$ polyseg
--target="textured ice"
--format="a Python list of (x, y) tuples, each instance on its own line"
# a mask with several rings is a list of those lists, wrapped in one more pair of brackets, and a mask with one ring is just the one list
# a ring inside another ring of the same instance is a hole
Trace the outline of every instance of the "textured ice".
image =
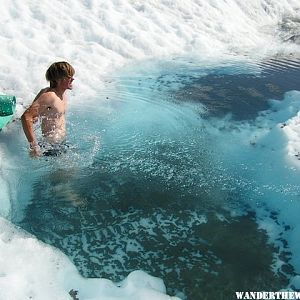
[[(300, 7), (299, 1), (254, 0), (246, 2), (241, 0), (219, 1), (208, 0), (144, 1), (119, 0), (115, 1), (72, 0), (58, 1), (10, 1), (4, 0), (0, 3), (1, 19), (0, 48), (0, 93), (16, 94), (18, 102), (17, 116), (20, 116), (39, 89), (45, 85), (44, 72), (53, 61), (68, 60), (76, 69), (76, 88), (72, 96), (73, 107), (84, 105), (90, 111), (105, 109), (110, 112), (104, 105), (109, 99), (95, 102), (95, 97), (106, 84), (105, 77), (123, 65), (146, 59), (169, 57), (173, 55), (197, 55), (217, 61), (223, 55), (246, 55), (256, 57), (267, 57), (279, 52), (286, 54), (299, 50), (297, 44), (285, 41), (297, 40), (297, 31)], [(162, 281), (139, 271), (132, 273), (121, 283), (117, 284), (105, 279), (83, 279), (77, 272), (74, 266), (61, 252), (39, 241), (11, 224), (7, 220), (1, 219), (0, 246), (0, 299), (69, 299), (69, 290), (78, 290), (79, 299), (170, 299), (165, 293), (165, 288)], [(15, 181), (16, 165), (22, 173), (22, 159), (16, 155), (16, 151), (9, 152), (6, 148), (7, 138), (11, 132), (11, 127), (2, 132), (4, 141), (0, 145), (0, 213), (9, 220), (14, 212), (13, 204), (22, 206), (22, 194), (15, 195), (19, 183)], [(290, 158), (291, 165), (298, 166), (299, 144), (299, 121), (300, 117), (295, 108), (299, 95), (295, 93), (291, 95), (295, 102), (284, 102), (289, 114), (279, 119), (277, 124), (287, 123), (283, 129), (287, 137), (287, 149), (282, 149), (282, 156)], [(290, 205), (280, 204), (274, 196), (274, 206), (279, 210), (283, 207), (281, 218), (290, 222), (293, 226), (289, 239), (293, 253), (299, 253), (299, 225), (297, 214), (299, 207), (296, 200)], [(246, 145), (251, 140), (252, 144), (262, 141), (267, 143), (268, 152), (258, 151), (263, 160), (272, 152), (273, 138), (284, 138), (277, 128), (267, 134), (263, 130), (258, 132), (258, 136), (246, 136), (248, 132), (246, 127), (242, 134)], [(273, 185), (267, 182), (261, 187), (257, 187), (250, 179), (239, 182), (241, 186), (253, 187), (253, 193), (262, 193), (266, 190), (274, 190), (283, 187), (285, 193), (296, 192), (294, 187), (289, 188), (287, 184)], [(180, 178), (173, 169), (162, 167), (153, 171), (171, 180)], [(128, 241), (128, 249), (132, 251), (141, 251), (140, 246), (134, 241)], [(191, 216), (191, 222), (205, 223), (205, 216)], [(151, 221), (143, 219), (139, 225), (152, 228)], [(294, 265), (300, 270), (298, 255), (294, 255)], [(24, 140), (15, 141), (17, 147), (24, 147)], [(94, 142), (95, 152), (99, 149), (100, 140)], [(224, 119), (219, 128), (227, 124), (228, 120)], [(209, 130), (213, 132), (219, 129), (213, 126)], [(152, 168), (152, 162), (144, 167)], [(167, 232), (165, 238), (173, 238)], [(245, 156), (249, 158), (252, 154), (248, 152)], [(241, 135), (237, 134), (236, 138), (241, 140)], [(164, 152), (158, 146), (156, 151)], [(194, 182), (186, 182), (187, 187)], [(266, 223), (261, 226), (269, 227)], [(115, 164), (116, 169), (121, 167)]]

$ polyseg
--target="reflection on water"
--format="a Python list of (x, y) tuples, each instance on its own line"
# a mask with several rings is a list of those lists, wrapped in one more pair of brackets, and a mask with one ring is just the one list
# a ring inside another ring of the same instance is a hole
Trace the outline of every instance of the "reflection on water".
[[(244, 179), (234, 177), (224, 168), (221, 153), (223, 149), (216, 148), (215, 137), (207, 130), (203, 117), (223, 116), (230, 111), (237, 120), (253, 118), (258, 111), (267, 107), (267, 98), (275, 96), (281, 97), (285, 89), (290, 89), (289, 85), (281, 85), (280, 73), (266, 71), (255, 74), (242, 74), (242, 68), (226, 67), (222, 68), (210, 68), (197, 70), (193, 67), (192, 76), (188, 75), (190, 69), (171, 70), (157, 76), (136, 77), (125, 75), (115, 79), (114, 86), (118, 85), (120, 94), (114, 92), (113, 97), (108, 89), (102, 93), (115, 98), (113, 113), (107, 118), (91, 112), (89, 122), (85, 123), (86, 115), (78, 111), (71, 121), (75, 129), (77, 123), (85, 133), (85, 137), (73, 137), (78, 149), (65, 157), (33, 184), (32, 198), (19, 224), (42, 240), (59, 248), (69, 256), (84, 276), (109, 278), (117, 281), (123, 279), (131, 271), (141, 269), (164, 280), (170, 294), (177, 294), (188, 299), (233, 299), (234, 291), (275, 291), (287, 286), (289, 277), (295, 273), (289, 262), (290, 255), (286, 244), (280, 249), (269, 243), (266, 233), (256, 225), (256, 214), (248, 203), (251, 196), (251, 188)], [(274, 259), (280, 257), (282, 263), (277, 272), (273, 272)], [(187, 102), (200, 102), (199, 107), (186, 105)], [(269, 217), (276, 221), (276, 213), (269, 210)]]

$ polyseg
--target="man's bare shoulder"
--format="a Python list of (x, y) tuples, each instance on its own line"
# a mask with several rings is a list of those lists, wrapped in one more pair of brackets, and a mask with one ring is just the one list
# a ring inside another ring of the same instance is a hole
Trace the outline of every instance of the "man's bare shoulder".
[(39, 92), (34, 101), (34, 102), (38, 102), (40, 105), (43, 104), (47, 104), (52, 103), (57, 100), (58, 97), (57, 96), (55, 92), (49, 88), (44, 88)]

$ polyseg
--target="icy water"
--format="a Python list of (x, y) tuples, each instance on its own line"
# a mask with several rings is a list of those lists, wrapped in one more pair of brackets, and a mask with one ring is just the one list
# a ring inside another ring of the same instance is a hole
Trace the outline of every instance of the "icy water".
[[(290, 277), (296, 273), (290, 263), (290, 251), (282, 235), (290, 229), (288, 225), (280, 224), (282, 232), (278, 234), (276, 241), (270, 241), (266, 231), (257, 224), (259, 208), (271, 222), (277, 223), (277, 211), (260, 202), (260, 196), (273, 197), (278, 185), (274, 184), (265, 189), (253, 174), (260, 172), (261, 161), (238, 161), (237, 152), (255, 147), (255, 142), (249, 139), (248, 144), (232, 145), (237, 131), (241, 132), (245, 126), (250, 128), (247, 133), (257, 129), (254, 122), (261, 112), (271, 109), (269, 99), (282, 100), (285, 92), (296, 89), (300, 68), (300, 62), (294, 58), (277, 58), (255, 63), (241, 63), (233, 61), (220, 64), (198, 63), (187, 60), (133, 66), (106, 80), (106, 86), (99, 94), (93, 105), (71, 105), (69, 122), (70, 128), (69, 138), (72, 146), (68, 154), (60, 157), (43, 159), (37, 163), (25, 207), (16, 209), (14, 221), (40, 239), (60, 249), (69, 256), (83, 275), (87, 277), (103, 277), (117, 281), (121, 280), (133, 270), (142, 269), (150, 274), (164, 279), (169, 294), (179, 296), (183, 299), (234, 299), (234, 291), (275, 291), (288, 286)], [(298, 191), (292, 176), (290, 190), (282, 198)], [(29, 183), (27, 178), (20, 182), (20, 190)]]

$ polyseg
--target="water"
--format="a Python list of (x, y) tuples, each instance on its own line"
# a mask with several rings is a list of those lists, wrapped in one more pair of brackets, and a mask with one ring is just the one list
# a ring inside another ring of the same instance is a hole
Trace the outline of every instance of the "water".
[[(87, 277), (104, 277), (117, 281), (121, 280), (133, 270), (140, 269), (164, 279), (169, 294), (178, 295), (185, 299), (232, 299), (235, 291), (279, 290), (288, 286), (290, 278), (296, 274), (290, 262), (291, 253), (283, 234), (291, 229), (279, 220), (277, 211), (261, 200), (279, 196), (288, 201), (300, 192), (293, 171), (288, 167), (279, 171), (290, 177), (287, 183), (279, 181), (270, 183), (257, 176), (261, 169), (264, 156), (270, 153), (266, 146), (253, 161), (246, 160), (255, 147), (262, 148), (257, 137), (270, 123), (257, 123), (256, 118), (264, 111), (272, 109), (269, 99), (283, 99), (284, 92), (297, 88), (296, 81), (299, 71), (299, 61), (295, 58), (279, 58), (256, 63), (233, 61), (219, 62), (196, 62), (184, 59), (168, 62), (150, 62), (125, 69), (119, 74), (106, 80), (106, 88), (99, 93), (98, 98), (102, 105), (72, 105), (69, 120), (70, 127), (69, 138), (73, 146), (67, 155), (54, 159), (50, 158), (29, 162), (33, 168), (32, 177), (21, 182), (20, 191), (30, 183), (31, 190), (23, 198), (23, 205), (16, 205), (12, 220), (40, 239), (60, 249), (69, 256), (83, 275)], [(281, 228), (276, 240), (271, 242), (266, 230), (258, 224), (262, 215)], [(280, 162), (278, 166), (263, 166), (271, 173), (282, 167)], [(277, 153), (275, 148), (273, 154), (279, 162), (283, 153)]]

